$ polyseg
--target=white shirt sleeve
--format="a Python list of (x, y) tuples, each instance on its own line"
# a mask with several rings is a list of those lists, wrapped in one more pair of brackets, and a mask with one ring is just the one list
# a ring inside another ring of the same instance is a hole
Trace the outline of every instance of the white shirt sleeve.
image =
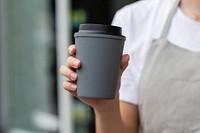
[(126, 36), (126, 40), (124, 45), (124, 49), (123, 53), (125, 54), (129, 54), (130, 58), (128, 67), (126, 69), (123, 74), (121, 79), (120, 96), (120, 100), (123, 101), (137, 105), (138, 103), (138, 90), (136, 85), (137, 79), (136, 77), (137, 75), (134, 68), (135, 66), (133, 54), (134, 54), (131, 49), (130, 43), (128, 43), (129, 38), (128, 40), (127, 36), (128, 38), (129, 36), (126, 30), (129, 27), (124, 27), (126, 24), (126, 20), (122, 20), (124, 19), (120, 16), (123, 16), (123, 12), (122, 14), (119, 10), (115, 15), (113, 20), (112, 25), (118, 26), (122, 28), (122, 33), (125, 37)]

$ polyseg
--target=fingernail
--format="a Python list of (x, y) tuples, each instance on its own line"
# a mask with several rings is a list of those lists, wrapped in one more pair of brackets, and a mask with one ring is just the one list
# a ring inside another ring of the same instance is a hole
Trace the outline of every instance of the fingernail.
[(77, 74), (72, 73), (71, 72), (70, 77), (72, 80), (76, 80), (77, 78)]
[(74, 60), (73, 63), (74, 66), (78, 67), (78, 66), (80, 62), (78, 60)]
[(72, 84), (71, 86), (71, 90), (75, 91), (77, 89), (77, 85), (76, 84)]

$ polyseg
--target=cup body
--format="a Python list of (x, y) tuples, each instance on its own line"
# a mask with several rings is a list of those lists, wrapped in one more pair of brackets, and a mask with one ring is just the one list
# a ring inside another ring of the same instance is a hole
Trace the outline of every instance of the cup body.
[(118, 82), (121, 59), (124, 45), (125, 37), (121, 36), (113, 35), (102, 34), (88, 33), (76, 33), (75, 36), (75, 41), (77, 50), (76, 52), (76, 56), (81, 62), (81, 66), (77, 71), (78, 76), (77, 85), (77, 95), (81, 97), (93, 98), (110, 99), (114, 98), (116, 93), (116, 90)]

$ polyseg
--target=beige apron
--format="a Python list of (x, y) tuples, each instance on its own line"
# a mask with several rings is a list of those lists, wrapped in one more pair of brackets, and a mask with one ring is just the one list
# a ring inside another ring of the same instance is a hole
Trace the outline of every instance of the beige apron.
[(161, 38), (153, 42), (152, 46), (148, 54), (142, 74), (139, 86), (139, 105), (140, 120), (142, 133), (200, 133), (200, 52), (194, 52), (184, 49), (173, 44), (166, 40), (170, 25), (174, 14), (178, 6), (180, 0), (177, 0), (174, 5), (170, 13), (167, 21), (165, 25), (162, 33)]

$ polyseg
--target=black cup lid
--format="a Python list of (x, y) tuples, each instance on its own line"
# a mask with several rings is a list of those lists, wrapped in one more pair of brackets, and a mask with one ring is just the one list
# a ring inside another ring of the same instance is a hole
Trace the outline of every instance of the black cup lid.
[(108, 25), (98, 24), (81, 24), (79, 27), (79, 32), (86, 32), (91, 33), (102, 34), (115, 35), (122, 36), (122, 29), (120, 27)]

